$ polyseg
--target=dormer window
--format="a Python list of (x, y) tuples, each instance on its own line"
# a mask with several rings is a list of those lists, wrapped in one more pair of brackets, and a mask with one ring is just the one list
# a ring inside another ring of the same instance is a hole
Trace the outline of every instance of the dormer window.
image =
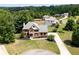
[(32, 25), (32, 29), (37, 30), (39, 29), (34, 25)]
[(33, 24), (33, 29), (35, 27)]

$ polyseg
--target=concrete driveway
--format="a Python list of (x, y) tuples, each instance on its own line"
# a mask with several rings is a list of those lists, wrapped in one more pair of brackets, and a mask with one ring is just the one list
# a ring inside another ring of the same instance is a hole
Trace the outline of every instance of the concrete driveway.
[(55, 35), (55, 42), (56, 42), (58, 47), (60, 51), (60, 54), (63, 55), (71, 55), (67, 48), (66, 48), (64, 44), (57, 33), (51, 33), (53, 32), (47, 34), (49, 35), (52, 34), (50, 35)]
[(48, 50), (40, 49), (33, 49), (35, 50), (30, 50), (23, 53), (20, 55), (55, 55), (57, 54)]
[(4, 45), (0, 45), (0, 55), (9, 55)]

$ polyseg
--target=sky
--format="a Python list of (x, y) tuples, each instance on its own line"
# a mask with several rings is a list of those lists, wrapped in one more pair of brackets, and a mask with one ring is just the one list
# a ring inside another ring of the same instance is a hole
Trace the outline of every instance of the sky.
[(69, 4), (79, 4), (79, 1), (77, 0), (0, 0), (0, 7), (13, 7), (17, 6), (15, 7), (19, 6), (21, 7), (24, 6), (43, 6), (56, 5)]

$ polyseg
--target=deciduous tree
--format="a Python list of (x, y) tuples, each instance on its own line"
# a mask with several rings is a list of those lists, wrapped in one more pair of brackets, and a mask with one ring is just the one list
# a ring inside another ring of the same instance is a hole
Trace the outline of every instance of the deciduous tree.
[(16, 41), (14, 39), (14, 34), (15, 30), (14, 21), (11, 13), (5, 10), (0, 9), (0, 42), (3, 43), (8, 43)]

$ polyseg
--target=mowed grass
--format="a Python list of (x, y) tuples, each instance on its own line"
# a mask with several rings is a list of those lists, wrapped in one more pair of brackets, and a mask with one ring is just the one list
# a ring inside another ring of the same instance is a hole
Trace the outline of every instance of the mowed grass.
[(72, 35), (72, 31), (67, 32), (69, 31), (63, 31), (63, 33), (59, 33), (60, 38), (64, 41), (67, 40), (71, 40)]
[[(62, 29), (65, 27), (65, 24), (61, 24), (57, 30), (57, 32), (62, 40), (64, 42), (68, 40), (71, 41), (72, 39), (72, 31), (66, 31)], [(72, 47), (72, 46), (65, 43), (65, 45), (72, 55), (79, 55), (79, 47)], [(47, 28), (49, 29), (49, 33), (52, 29), (52, 27)], [(79, 19), (79, 16), (77, 16), (76, 19)], [(64, 22), (65, 22), (69, 19), (65, 19)]]
[[(65, 27), (65, 24), (61, 24), (57, 30), (57, 32), (62, 40), (63, 42), (67, 41), (67, 40), (71, 41), (72, 39), (72, 31), (66, 31), (62, 29)], [(72, 55), (79, 55), (79, 47), (72, 47), (72, 46), (65, 43), (64, 43), (67, 48), (69, 50)], [(52, 29), (54, 28), (50, 27), (48, 28), (49, 32), (52, 32)], [(67, 19), (63, 21), (69, 20)]]
[[(67, 40), (70, 40), (71, 42), (72, 38), (72, 31), (68, 32), (69, 31), (62, 31), (65, 33), (59, 33), (59, 35), (63, 42)], [(72, 47), (71, 45), (67, 45), (65, 42), (65, 45), (72, 55), (79, 55), (79, 47)]]
[(69, 50), (72, 55), (79, 55), (79, 47), (72, 47), (67, 45), (68, 50)]
[(48, 26), (48, 32), (52, 32), (53, 31), (53, 27), (52, 26)]
[(7, 50), (9, 53), (9, 54), (13, 55), (17, 55), (29, 50), (34, 49), (43, 49), (48, 50), (52, 52), (54, 52), (58, 54), (60, 53), (58, 48), (55, 42), (51, 42), (46, 40), (16, 40), (16, 42), (14, 43), (9, 44), (5, 44), (5, 46)]

